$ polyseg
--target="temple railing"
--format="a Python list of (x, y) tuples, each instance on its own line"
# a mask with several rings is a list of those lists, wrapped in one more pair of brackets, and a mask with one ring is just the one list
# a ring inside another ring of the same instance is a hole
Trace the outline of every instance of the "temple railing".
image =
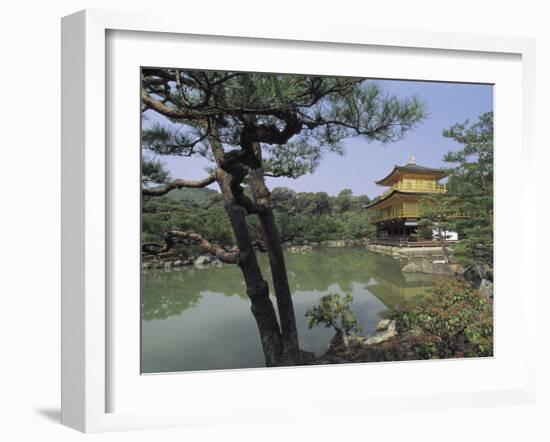
[(392, 208), (391, 210), (370, 216), (370, 222), (375, 223), (392, 219), (401, 218), (417, 218), (419, 215), (418, 211), (414, 210), (406, 210), (398, 208)]
[(447, 190), (446, 184), (441, 184), (433, 182), (425, 183), (405, 183), (399, 182), (392, 185), (392, 189), (399, 190), (423, 191), (435, 193), (445, 193)]
[[(370, 244), (375, 245), (382, 245), (396, 247), (418, 248), (429, 247), (441, 247), (441, 241), (431, 240), (423, 240), (421, 241), (410, 238), (402, 237), (393, 237), (391, 238), (383, 238), (377, 239), (370, 241)], [(457, 244), (459, 242), (456, 240), (445, 240), (445, 245), (450, 246)]]
[[(369, 221), (372, 223), (376, 223), (393, 219), (408, 218), (419, 218), (420, 214), (418, 210), (406, 210), (398, 208), (392, 208), (391, 210), (382, 212), (383, 213), (374, 214), (369, 217)], [(457, 212), (448, 216), (448, 217), (454, 219), (461, 219), (468, 218), (471, 216), (467, 213)]]
[(382, 195), (384, 197), (391, 193), (394, 190), (417, 192), (436, 193), (447, 193), (447, 188), (446, 184), (442, 184), (433, 182), (423, 183), (407, 183), (399, 182), (392, 185), (389, 189), (385, 191)]

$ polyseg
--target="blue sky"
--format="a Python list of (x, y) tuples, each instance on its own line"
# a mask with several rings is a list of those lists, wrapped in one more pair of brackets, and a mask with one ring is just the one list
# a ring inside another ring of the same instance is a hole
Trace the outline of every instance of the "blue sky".
[[(385, 188), (375, 185), (374, 181), (387, 175), (395, 164), (402, 165), (406, 163), (409, 155), (414, 155), (417, 164), (429, 167), (445, 167), (442, 158), (445, 153), (461, 148), (455, 142), (442, 136), (442, 130), (456, 123), (468, 119), (473, 122), (483, 113), (493, 110), (493, 85), (386, 80), (378, 80), (383, 88), (391, 94), (401, 97), (416, 95), (426, 104), (428, 115), (417, 127), (408, 132), (404, 139), (398, 142), (385, 144), (369, 142), (359, 138), (347, 140), (345, 144), (346, 152), (344, 156), (329, 154), (325, 155), (315, 173), (295, 179), (279, 178), (267, 180), (270, 188), (284, 186), (300, 191), (316, 192), (323, 191), (335, 196), (341, 189), (350, 188), (355, 195), (366, 194), (372, 198), (383, 192)], [(204, 169), (210, 164), (202, 158), (162, 157), (173, 178), (199, 179), (205, 176)], [(151, 121), (158, 119), (149, 115)], [(216, 184), (210, 187), (217, 189)]]

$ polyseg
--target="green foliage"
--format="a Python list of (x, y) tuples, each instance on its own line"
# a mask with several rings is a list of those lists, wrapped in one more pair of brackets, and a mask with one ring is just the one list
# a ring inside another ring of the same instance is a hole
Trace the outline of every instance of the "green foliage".
[(352, 209), (353, 205), (353, 194), (351, 189), (344, 189), (339, 192), (336, 198), (335, 203), (335, 208), (338, 213), (346, 212)]
[(353, 302), (353, 298), (350, 294), (346, 294), (343, 298), (337, 294), (330, 294), (322, 297), (318, 305), (311, 308), (306, 311), (305, 315), (308, 319), (308, 327), (311, 328), (320, 324), (324, 324), (326, 328), (332, 327), (338, 332), (347, 335), (353, 332), (360, 332), (360, 327), (355, 314), (349, 303)]
[[(273, 115), (268, 114), (270, 110), (295, 108), (309, 122), (328, 121), (345, 123), (344, 125), (328, 124), (308, 127), (304, 134), (309, 140), (309, 144), (317, 148), (322, 146), (339, 149), (341, 140), (350, 136), (362, 135), (371, 140), (386, 142), (398, 140), (411, 128), (424, 117), (425, 111), (423, 103), (416, 97), (402, 99), (386, 94), (379, 83), (362, 79), (335, 77), (322, 77), (303, 75), (250, 73), (235, 75), (223, 84), (223, 100), (227, 108), (251, 108), (258, 109), (259, 122), (273, 122)], [(221, 77), (222, 73), (204, 72), (205, 75)], [(217, 98), (212, 93), (212, 101)]]
[(177, 126), (165, 123), (155, 123), (152, 125), (142, 130), (141, 141), (143, 150), (155, 155), (165, 155), (188, 156), (199, 154), (205, 155), (206, 151), (206, 147), (200, 143), (204, 137), (200, 130), (195, 124), (191, 124), (184, 126)]
[[(415, 96), (403, 99), (388, 94), (378, 82), (366, 79), (302, 75), (159, 69), (142, 69), (144, 91), (150, 96), (161, 101), (166, 109), (181, 111), (190, 117), (174, 117), (170, 112), (156, 111), (168, 116), (161, 123), (145, 124), (142, 133), (142, 149), (155, 155), (202, 156), (214, 161), (208, 140), (212, 135), (212, 127), (216, 126), (216, 138), (229, 148), (239, 148), (243, 128), (253, 120), (255, 126), (281, 129), (299, 121), (300, 127), (292, 132), (292, 136), (281, 143), (262, 142), (264, 169), (268, 175), (296, 178), (315, 171), (325, 151), (343, 154), (343, 140), (352, 137), (361, 137), (369, 141), (375, 140), (385, 143), (399, 140), (426, 115), (425, 105)], [(210, 124), (202, 124), (208, 120)]]
[(264, 153), (263, 168), (267, 176), (279, 177), (283, 176), (291, 178), (297, 178), (309, 173), (313, 173), (319, 164), (322, 156), (321, 148), (312, 146), (305, 138), (295, 142), (289, 142), (284, 145), (264, 146), (265, 155)]
[(493, 315), (492, 302), (481, 295), (479, 291), (475, 290), (466, 282), (450, 279), (444, 279), (437, 283), (431, 294), (424, 298), (419, 304), (405, 307), (392, 309), (387, 312), (387, 317), (396, 320), (397, 331), (401, 333), (415, 327), (420, 327), (427, 335), (425, 342), (419, 343), (415, 350), (422, 358), (442, 358), (462, 355), (470, 357), (493, 356)]
[(449, 195), (441, 194), (432, 194), (420, 200), (420, 213), (421, 221), (424, 220), (424, 224), (433, 227), (439, 226), (441, 230), (451, 230), (455, 228), (455, 224), (452, 217), (457, 213), (457, 199)]
[(455, 176), (461, 178), (458, 185), (462, 186), (464, 191), (466, 187), (477, 195), (485, 195), (490, 196), (492, 192), (493, 176), (493, 113), (489, 112), (481, 115), (476, 123), (469, 125), (469, 121), (455, 125), (443, 131), (443, 135), (454, 140), (464, 147), (457, 152), (449, 152), (444, 159), (447, 162), (455, 164), (453, 171)]
[(272, 193), (271, 199), (277, 221), (283, 241), (291, 241), (297, 244), (342, 239), (360, 239), (372, 236), (376, 230), (368, 221), (362, 207), (368, 203), (369, 199), (366, 195), (354, 196), (350, 189), (344, 189), (335, 198), (323, 192), (310, 193), (304, 192), (297, 193), (287, 188), (275, 188)]
[(212, 241), (222, 244), (233, 244), (234, 240), (229, 221), (226, 215), (218, 193), (209, 189), (179, 189), (161, 197), (144, 197), (142, 203), (142, 241), (147, 242), (161, 242), (165, 232), (169, 230), (189, 230), (200, 234)]
[(493, 265), (493, 228), (491, 220), (493, 205), (493, 112), (488, 112), (480, 116), (476, 123), (469, 125), (468, 121), (453, 126), (443, 132), (444, 136), (453, 139), (462, 145), (461, 149), (455, 152), (450, 152), (444, 157), (445, 161), (453, 164), (449, 181), (449, 191), (456, 196), (456, 210), (468, 214), (469, 218), (457, 220), (455, 225), (462, 242), (454, 248), (455, 256), (464, 264), (474, 266), (478, 269)]
[(445, 241), (447, 238), (445, 232), (454, 231), (456, 227), (454, 216), (457, 212), (457, 198), (443, 194), (432, 194), (420, 200), (419, 215), (420, 215), (419, 226), (419, 234), (424, 235), (429, 238), (434, 231), (435, 233), (434, 238), (440, 242), (443, 248), (444, 253), (446, 253), (446, 248)]
[[(296, 244), (343, 239), (349, 240), (360, 239), (374, 235), (374, 226), (369, 224), (361, 206), (369, 202), (367, 196), (354, 196), (350, 190), (344, 190), (335, 198), (323, 192), (311, 193), (303, 192), (297, 193), (287, 188), (274, 188), (271, 198), (276, 220), (283, 241), (291, 241)], [(234, 245), (234, 236), (224, 210), (221, 194), (208, 188), (203, 189), (181, 188), (161, 197), (144, 197), (142, 209), (142, 229), (144, 241), (160, 241), (167, 230), (177, 229), (194, 231), (215, 242), (228, 246)], [(261, 240), (261, 231), (258, 221), (255, 217), (247, 217), (252, 240)]]
[(166, 182), (169, 178), (169, 172), (165, 169), (163, 163), (157, 160), (147, 159), (142, 159), (142, 183), (146, 184), (151, 183), (156, 183), (158, 184)]

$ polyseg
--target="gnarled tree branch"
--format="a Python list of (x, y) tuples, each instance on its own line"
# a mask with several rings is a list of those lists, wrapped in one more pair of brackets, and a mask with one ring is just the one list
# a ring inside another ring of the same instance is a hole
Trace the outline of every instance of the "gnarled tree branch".
[(235, 150), (224, 154), (220, 162), (220, 168), (230, 175), (230, 186), (235, 202), (244, 208), (249, 214), (258, 212), (258, 206), (249, 198), (244, 193), (242, 183), (247, 175), (251, 163), (257, 166), (261, 165), (256, 160), (252, 151), (248, 150)]
[(176, 179), (168, 183), (152, 188), (142, 187), (142, 195), (149, 196), (161, 196), (166, 194), (172, 190), (176, 189), (180, 189), (185, 187), (190, 188), (203, 188), (216, 181), (216, 177), (212, 175), (200, 180), (192, 180)]
[(204, 252), (209, 253), (215, 256), (221, 261), (226, 263), (237, 264), (239, 259), (239, 251), (229, 251), (217, 244), (212, 243), (198, 233), (174, 230), (166, 232), (164, 236), (165, 244), (149, 243), (142, 244), (142, 252), (148, 254), (157, 254), (167, 252), (173, 248), (177, 243), (185, 241), (193, 242), (198, 244)]

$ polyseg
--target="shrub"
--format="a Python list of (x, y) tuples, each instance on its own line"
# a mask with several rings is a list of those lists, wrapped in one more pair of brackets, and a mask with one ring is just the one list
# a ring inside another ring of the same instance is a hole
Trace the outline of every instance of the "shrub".
[(348, 337), (351, 332), (359, 332), (361, 328), (359, 326), (355, 312), (351, 309), (350, 304), (354, 299), (350, 294), (346, 294), (343, 298), (337, 294), (330, 294), (322, 297), (318, 305), (311, 308), (306, 311), (305, 316), (308, 317), (308, 325), (310, 329), (315, 325), (324, 324), (326, 328), (330, 327), (334, 328), (341, 336), (345, 345), (348, 346)]
[(435, 336), (440, 338), (436, 344), (429, 342), (424, 345), (417, 345), (415, 350), (422, 358), (435, 358), (456, 356), (479, 357), (493, 355), (493, 325), (492, 302), (484, 297), (468, 283), (459, 280), (445, 279), (439, 282), (430, 294), (417, 305), (391, 309), (385, 315), (396, 322), (398, 332), (402, 333), (414, 327), (419, 327), (428, 336)]

